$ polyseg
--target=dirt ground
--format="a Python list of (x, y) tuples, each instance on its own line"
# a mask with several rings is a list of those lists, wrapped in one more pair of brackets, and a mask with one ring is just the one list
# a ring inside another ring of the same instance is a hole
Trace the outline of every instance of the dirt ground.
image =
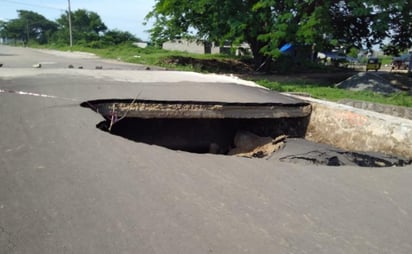
[[(235, 74), (243, 79), (256, 81), (261, 79), (286, 83), (292, 82), (303, 83), (313, 83), (328, 86), (334, 85), (343, 81), (354, 75), (364, 71), (363, 68), (356, 70), (345, 69), (341, 68), (331, 69), (330, 71), (318, 72), (313, 72), (309, 70), (306, 70), (299, 73), (279, 74), (267, 74), (254, 72), (251, 64), (252, 63), (233, 59), (202, 59), (174, 56), (165, 60), (165, 63), (171, 64), (192, 66), (194, 68), (206, 72)], [(388, 67), (383, 66), (378, 72), (374, 73), (400, 90), (408, 91), (412, 91), (412, 77), (408, 77), (406, 71), (393, 71)]]
[[(253, 80), (259, 80), (263, 79), (265, 80), (282, 82), (289, 83), (297, 82), (298, 83), (311, 83), (323, 85), (329, 85), (331, 86), (346, 80), (351, 77), (360, 73), (359, 71), (344, 70), (339, 72), (317, 73), (304, 73), (282, 74), (276, 74), (270, 75), (264, 74), (242, 75), (242, 78)], [(383, 81), (403, 91), (407, 91), (412, 92), (412, 77), (409, 77), (406, 72), (393, 72), (385, 70), (381, 70), (383, 71), (373, 72), (372, 74), (379, 77)]]
[(291, 83), (295, 82), (300, 83), (313, 83), (323, 85), (332, 85), (340, 82), (356, 74), (357, 72), (349, 70), (346, 71), (322, 73), (304, 73), (282, 74), (260, 74), (246, 75), (242, 75), (242, 79), (243, 78), (254, 80), (262, 80), (275, 81), (287, 83)]
[[(341, 69), (342, 70), (338, 70), (329, 72), (307, 72), (288, 74), (252, 74), (242, 75), (242, 77), (249, 79), (255, 80), (266, 79), (264, 80), (283, 82), (314, 83), (322, 85), (333, 85), (343, 81), (358, 73), (363, 72), (362, 70), (358, 71)], [(369, 72), (377, 75), (394, 86), (402, 90), (412, 90), (412, 77), (409, 77), (406, 71), (392, 71), (389, 69), (382, 68), (379, 72)]]

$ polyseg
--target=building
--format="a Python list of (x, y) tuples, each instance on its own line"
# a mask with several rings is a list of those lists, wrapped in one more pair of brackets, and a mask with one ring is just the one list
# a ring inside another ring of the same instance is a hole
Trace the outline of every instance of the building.
[[(174, 40), (163, 43), (162, 48), (166, 50), (179, 51), (198, 54), (232, 54), (232, 47), (230, 43), (226, 43), (222, 46), (220, 46), (216, 43), (207, 42), (202, 40), (195, 40), (179, 39)], [(244, 43), (239, 46), (235, 48), (235, 55), (244, 55), (250, 52), (250, 48), (248, 44)]]

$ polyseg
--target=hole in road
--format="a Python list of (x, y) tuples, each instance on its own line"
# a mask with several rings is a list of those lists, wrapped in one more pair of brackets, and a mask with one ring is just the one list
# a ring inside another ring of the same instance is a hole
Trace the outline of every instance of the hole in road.
[[(255, 141), (257, 143), (271, 143), (277, 137), (285, 135), (296, 137), (303, 137), (306, 123), (306, 119), (200, 119), (150, 119), (126, 118), (112, 126), (110, 133), (116, 135), (121, 136), (134, 141), (158, 145), (175, 150), (179, 150), (196, 153), (208, 153), (223, 154), (234, 153), (235, 144), (235, 140), (245, 139), (250, 143)], [(104, 121), (98, 124), (98, 128), (105, 131), (109, 131), (110, 121)], [(259, 157), (259, 150), (255, 154), (251, 154), (251, 157)], [(247, 153), (246, 149), (239, 152)], [(261, 157), (265, 157), (262, 153)], [(242, 140), (237, 143), (242, 143)]]
[(291, 163), (325, 165), (333, 166), (350, 165), (369, 167), (379, 167), (402, 166), (412, 163), (410, 161), (386, 155), (344, 151), (325, 145), (309, 142), (304, 139), (310, 116), (310, 104), (293, 105), (249, 104), (205, 102), (150, 101), (142, 100), (97, 100), (82, 103), (82, 107), (88, 107), (102, 115), (106, 119), (97, 124), (98, 128), (111, 134), (123, 137), (133, 141), (162, 146), (174, 150), (180, 150), (195, 153), (207, 153), (274, 159)]

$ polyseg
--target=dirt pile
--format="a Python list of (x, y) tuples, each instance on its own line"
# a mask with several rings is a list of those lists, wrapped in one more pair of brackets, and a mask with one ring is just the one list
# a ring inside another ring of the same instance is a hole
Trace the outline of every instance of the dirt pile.
[(383, 94), (388, 95), (392, 93), (399, 92), (400, 90), (392, 85), (391, 82), (376, 73), (366, 72), (362, 72), (352, 76), (345, 80), (337, 84), (336, 87), (349, 90), (356, 91), (363, 91), (365, 90)]

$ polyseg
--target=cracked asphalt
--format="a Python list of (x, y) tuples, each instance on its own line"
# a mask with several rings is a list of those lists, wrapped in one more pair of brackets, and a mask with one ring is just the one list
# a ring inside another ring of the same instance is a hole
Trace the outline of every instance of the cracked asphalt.
[[(231, 77), (160, 71), (144, 71), (145, 66), (133, 66), (110, 61), (111, 70), (105, 70), (106, 60), (68, 53), (70, 57), (43, 51), (0, 46), (0, 89), (55, 96), (47, 97), (0, 92), (0, 253), (205, 253), (412, 253), (412, 166), (389, 168), (332, 167), (294, 164), (270, 160), (252, 159), (206, 154), (192, 154), (129, 141), (98, 130), (95, 125), (102, 120), (101, 116), (79, 105), (84, 100), (115, 97), (132, 97), (145, 86), (149, 90), (141, 96), (171, 97), (176, 86), (176, 96), (191, 96), (199, 88), (203, 96), (246, 100), (265, 92), (251, 84)], [(73, 61), (84, 66), (93, 61), (89, 69), (70, 70), (65, 67)], [(41, 61), (49, 63), (40, 69), (32, 69), (32, 65)], [(104, 70), (92, 70), (93, 65), (102, 65)], [(185, 88), (177, 85), (182, 81), (186, 82)], [(158, 88), (168, 86), (166, 90)]]

